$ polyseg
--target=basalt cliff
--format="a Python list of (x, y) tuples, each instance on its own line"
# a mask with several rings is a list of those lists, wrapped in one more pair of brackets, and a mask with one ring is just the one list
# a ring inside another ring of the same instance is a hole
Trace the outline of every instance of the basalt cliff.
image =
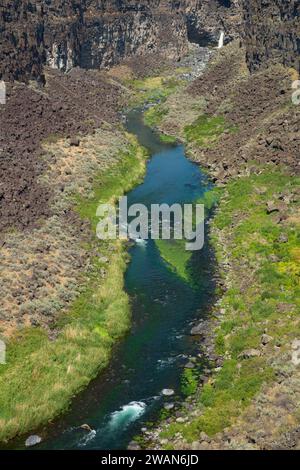
[(270, 64), (270, 62), (283, 64), (295, 68), (299, 71), (300, 45), (299, 35), (300, 31), (300, 0), (291, 0), (287, 1), (283, 0), (243, 0), (244, 32), (243, 37), (247, 53), (247, 62), (251, 71), (255, 70), (261, 66)]
[(42, 1), (14, 0), (2, 2), (0, 21), (0, 41), (1, 47), (0, 76), (5, 80), (21, 80), (36, 79), (44, 82), (43, 66), (47, 65), (67, 72), (75, 66), (88, 69), (96, 69), (109, 66), (118, 62), (125, 57), (150, 53), (159, 53), (171, 58), (178, 58), (186, 52), (189, 40), (200, 43), (217, 42), (221, 29), (225, 29), (231, 37), (234, 34), (238, 20), (236, 2), (221, 0), (208, 1), (204, 0), (179, 1), (171, 0), (125, 0), (120, 1), (102, 0), (65, 1), (57, 0)]

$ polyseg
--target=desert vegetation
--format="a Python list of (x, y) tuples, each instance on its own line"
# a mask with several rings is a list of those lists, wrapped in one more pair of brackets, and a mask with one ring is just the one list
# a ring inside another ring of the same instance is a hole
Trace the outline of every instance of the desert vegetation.
[[(102, 149), (98, 141), (92, 141), (93, 147), (86, 146), (95, 157), (94, 164), (96, 165), (98, 153), (101, 161), (105, 155), (104, 146), (111, 157), (104, 169), (98, 171), (97, 175), (81, 193), (75, 190), (74, 182), (68, 181), (65, 200), (57, 199), (56, 211), (63, 205), (72, 206), (79, 219), (85, 221), (85, 237), (72, 242), (65, 227), (61, 226), (62, 239), (70, 243), (69, 250), (79, 246), (81, 254), (86, 256), (84, 262), (86, 270), (74, 279), (68, 279), (58, 292), (65, 300), (60, 304), (51, 299), (51, 291), (46, 290), (41, 300), (22, 306), (28, 316), (33, 313), (52, 315), (47, 329), (35, 325), (31, 317), (31, 327), (24, 327), (12, 333), (8, 341), (6, 365), (1, 366), (0, 375), (1, 391), (0, 396), (1, 408), (0, 437), (3, 441), (46, 423), (68, 407), (72, 397), (88, 384), (93, 377), (108, 364), (112, 346), (127, 330), (130, 324), (130, 309), (127, 296), (123, 289), (123, 274), (126, 267), (127, 257), (125, 248), (120, 241), (105, 242), (97, 239), (94, 230), (97, 223), (96, 210), (100, 202), (112, 202), (138, 182), (145, 169), (146, 153), (130, 135), (123, 135), (117, 146), (108, 146), (102, 139)], [(69, 146), (63, 147), (61, 143), (56, 143), (56, 150), (60, 150), (63, 162), (67, 159)], [(53, 315), (64, 306), (66, 314)], [(59, 239), (55, 241), (60, 250), (65, 250)], [(58, 235), (57, 226), (50, 225), (49, 229), (54, 230)], [(89, 170), (86, 174), (81, 168), (80, 175), (90, 175)], [(51, 239), (47, 234), (47, 241), (51, 246)], [(92, 166), (92, 157), (87, 164)], [(70, 276), (67, 263), (65, 268)], [(73, 292), (70, 286), (73, 280)], [(65, 254), (70, 256), (70, 250)]]

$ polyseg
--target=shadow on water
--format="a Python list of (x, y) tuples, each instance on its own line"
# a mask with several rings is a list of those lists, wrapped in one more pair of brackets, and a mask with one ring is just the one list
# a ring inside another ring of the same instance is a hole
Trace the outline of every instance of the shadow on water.
[[(47, 430), (47, 437), (43, 443), (35, 448), (44, 449), (125, 449), (132, 439), (147, 422), (157, 419), (165, 403), (173, 400), (165, 397), (161, 393), (164, 388), (171, 388), (180, 396), (181, 374), (189, 356), (196, 355), (201, 351), (201, 347), (189, 334), (192, 323), (205, 316), (212, 302), (214, 289), (213, 278), (214, 263), (212, 255), (206, 242), (204, 249), (194, 253), (191, 262), (191, 269), (196, 283), (192, 286), (185, 282), (171, 271), (160, 255), (155, 243), (150, 240), (130, 247), (131, 260), (125, 276), (126, 289), (131, 299), (133, 322), (130, 333), (114, 348), (114, 353), (109, 368), (92, 382), (86, 390), (74, 399), (71, 409)], [(147, 171), (144, 182), (128, 194), (128, 204), (143, 203), (148, 206), (152, 203), (186, 203), (195, 201), (210, 187), (205, 176), (198, 167), (187, 159), (182, 145), (170, 145), (161, 142), (158, 136), (143, 124), (141, 111), (133, 111), (128, 115), (127, 130), (136, 134), (141, 144), (148, 148), (152, 156), (147, 166)], [(86, 422), (94, 431), (88, 433), (78, 427)]]

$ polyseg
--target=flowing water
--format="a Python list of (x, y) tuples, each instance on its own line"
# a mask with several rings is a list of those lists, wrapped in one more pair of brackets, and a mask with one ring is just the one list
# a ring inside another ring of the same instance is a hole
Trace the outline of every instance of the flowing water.
[[(174, 402), (174, 397), (167, 397), (162, 394), (163, 389), (173, 389), (178, 397), (181, 393), (181, 378), (184, 366), (190, 357), (199, 354), (201, 350), (200, 345), (189, 334), (193, 323), (205, 316), (211, 303), (214, 289), (213, 280), (213, 261), (207, 242), (202, 250), (193, 254), (191, 265), (194, 282), (192, 287), (175, 274), (161, 257), (154, 241), (146, 241), (134, 245), (130, 250), (131, 260), (125, 276), (126, 289), (131, 299), (133, 318), (132, 330), (114, 349), (113, 357), (108, 369), (95, 380), (90, 385), (81, 395), (74, 400), (70, 411), (51, 426), (43, 443), (35, 448), (46, 449), (125, 449), (136, 434), (150, 421), (155, 421), (166, 403)], [(128, 115), (127, 126), (129, 132), (134, 133), (151, 154), (144, 182), (128, 194), (128, 204), (143, 203), (148, 206), (152, 203), (187, 203), (195, 201), (210, 187), (206, 177), (197, 166), (187, 159), (182, 145), (162, 143), (157, 135), (143, 124), (141, 111), (135, 110)], [(88, 433), (78, 427), (86, 422), (94, 430)], [(204, 363), (200, 358), (198, 368), (203, 367)]]

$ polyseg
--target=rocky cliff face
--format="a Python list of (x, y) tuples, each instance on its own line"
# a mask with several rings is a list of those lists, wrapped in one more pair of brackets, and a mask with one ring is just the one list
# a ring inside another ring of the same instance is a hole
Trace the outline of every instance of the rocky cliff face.
[(187, 19), (188, 37), (191, 42), (194, 42), (204, 46), (209, 45), (217, 45), (222, 30), (225, 34), (225, 41), (227, 42), (239, 35), (241, 30), (241, 15), (240, 0), (199, 0), (194, 3), (196, 4), (190, 6), (187, 13)]
[(43, 66), (47, 64), (54, 68), (67, 71), (76, 66), (84, 68), (99, 68), (109, 66), (116, 63), (125, 57), (135, 55), (159, 52), (172, 59), (180, 57), (187, 49), (188, 41), (204, 45), (217, 43), (221, 31), (225, 31), (225, 41), (242, 34), (247, 52), (247, 62), (251, 71), (273, 60), (299, 69), (299, 55), (300, 49), (299, 32), (300, 0), (117, 0), (35, 0), (2, 0), (0, 8), (0, 79), (27, 81), (31, 79), (44, 81)]
[(84, 68), (98, 68), (108, 66), (127, 56), (160, 50), (172, 57), (177, 57), (185, 51), (187, 46), (186, 25), (184, 13), (185, 2), (151, 0), (138, 1), (134, 0), (121, 1), (101, 0), (85, 0), (81, 1), (71, 0), (53, 0), (32, 2), (27, 0), (5, 0), (1, 5), (0, 28), (1, 61), (0, 74), (4, 80), (43, 79), (43, 64), (49, 64), (51, 67), (66, 71), (77, 65)]
[(243, 0), (244, 24), (244, 40), (247, 52), (247, 62), (251, 71), (267, 64), (271, 61), (282, 63), (300, 70), (300, 0)]
[(228, 0), (95, 0), (38, 0), (34, 2), (27, 0), (4, 0), (1, 5), (0, 26), (0, 77), (5, 80), (21, 80), (36, 79), (44, 82), (43, 67), (46, 63), (54, 68), (67, 71), (76, 66), (84, 68), (97, 68), (109, 66), (128, 56), (159, 52), (172, 59), (180, 57), (187, 49), (188, 41), (201, 43), (216, 42), (223, 28), (231, 35), (235, 29), (236, 17), (236, 2)]
[(37, 1), (36, 5), (26, 0), (22, 1), (18, 0), (2, 0), (0, 8), (0, 77), (5, 80), (11, 80), (13, 79), (22, 81), (29, 78), (41, 80), (42, 76), (42, 66), (45, 61), (43, 13), (41, 5)]

